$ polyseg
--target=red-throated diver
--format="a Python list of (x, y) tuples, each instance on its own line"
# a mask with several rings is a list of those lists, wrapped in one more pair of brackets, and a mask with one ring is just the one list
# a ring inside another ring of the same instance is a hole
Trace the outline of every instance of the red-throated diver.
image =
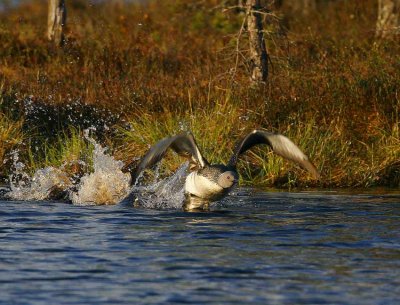
[[(318, 179), (319, 175), (318, 171), (305, 154), (289, 139), (281, 134), (268, 132), (261, 130), (254, 130), (248, 134), (238, 142), (230, 159), (227, 165), (219, 164), (211, 164), (202, 156), (194, 138), (191, 133), (187, 133), (165, 138), (161, 140), (151, 147), (148, 152), (144, 155), (135, 169), (131, 172), (133, 185), (144, 169), (151, 167), (160, 161), (164, 156), (168, 148), (170, 148), (180, 155), (190, 156), (192, 160), (197, 165), (197, 169), (193, 171), (187, 176), (185, 184), (185, 192), (189, 200), (185, 205), (185, 209), (189, 210), (198, 209), (207, 209), (209, 203), (222, 198), (232, 189), (237, 182), (238, 178), (238, 174), (236, 166), (239, 156), (254, 146), (261, 144), (266, 144), (270, 146), (274, 153), (294, 162), (310, 172), (314, 178)], [(132, 164), (128, 164), (125, 168), (128, 169)]]

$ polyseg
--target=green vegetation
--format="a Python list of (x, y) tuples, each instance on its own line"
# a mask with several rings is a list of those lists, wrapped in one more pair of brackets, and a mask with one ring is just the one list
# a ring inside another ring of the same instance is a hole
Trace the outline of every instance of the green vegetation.
[(49, 166), (60, 168), (71, 176), (79, 176), (88, 171), (92, 170), (92, 155), (94, 147), (83, 135), (80, 131), (75, 129), (74, 127), (70, 127), (67, 131), (62, 133), (51, 143), (45, 143), (42, 147), (42, 151), (36, 147), (35, 148), (31, 147), (28, 149), (29, 153), (29, 166), (31, 171)]
[[(75, 164), (73, 160), (89, 157), (90, 145), (82, 139), (81, 130), (92, 125), (97, 127), (97, 138), (112, 149), (115, 156), (125, 161), (137, 158), (153, 143), (165, 136), (188, 130), (192, 131), (204, 153), (210, 161), (226, 161), (234, 145), (230, 138), (237, 139), (253, 128), (263, 128), (285, 134), (304, 150), (322, 173), (321, 181), (313, 181), (308, 174), (265, 150), (257, 149), (247, 154), (240, 164), (242, 168), (242, 183), (267, 186), (362, 187), (381, 185), (398, 187), (400, 183), (400, 39), (377, 41), (374, 36), (376, 13), (375, 0), (365, 0), (361, 6), (355, 1), (328, 1), (309, 17), (295, 16), (284, 7), (274, 10), (277, 18), (268, 17), (267, 45), (272, 60), (268, 84), (256, 87), (250, 84), (245, 58), (247, 45), (245, 33), (240, 38), (239, 57), (236, 48), (237, 36), (244, 15), (234, 9), (223, 13), (216, 1), (150, 1), (146, 4), (127, 4), (121, 7), (107, 3), (92, 6), (81, 0), (67, 1), (68, 9), (67, 44), (61, 49), (55, 49), (45, 39), (47, 6), (37, 0), (0, 13), (0, 119), (0, 158), (4, 160), (11, 149), (18, 148), (24, 161), (30, 170), (47, 165)], [(7, 162), (0, 165), (2, 176), (6, 176), (11, 167)], [(173, 155), (168, 159), (172, 169), (178, 165), (179, 158)]]
[(24, 135), (22, 131), (22, 124), (23, 124), (22, 120), (18, 121), (12, 121), (9, 117), (2, 113), (0, 113), (0, 160), (4, 162), (8, 153), (15, 147), (19, 144), (21, 144), (24, 139)]

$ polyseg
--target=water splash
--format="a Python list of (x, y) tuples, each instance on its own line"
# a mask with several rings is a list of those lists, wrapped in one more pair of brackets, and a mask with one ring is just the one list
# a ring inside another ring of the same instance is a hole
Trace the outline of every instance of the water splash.
[(156, 180), (152, 183), (144, 186), (133, 186), (132, 192), (135, 197), (135, 206), (140, 206), (145, 208), (160, 209), (182, 209), (185, 199), (184, 188), (185, 180), (187, 176), (190, 163), (186, 162), (171, 176), (160, 180), (156, 174)]
[[(157, 169), (154, 181), (146, 185), (140, 185), (130, 186), (131, 177), (129, 173), (122, 172), (123, 162), (116, 160), (113, 156), (106, 153), (107, 149), (96, 142), (89, 134), (92, 128), (84, 131), (84, 138), (93, 145), (93, 168), (91, 172), (87, 172), (79, 179), (71, 178), (62, 168), (46, 167), (38, 170), (31, 176), (25, 172), (25, 165), (19, 161), (18, 152), (13, 153), (13, 173), (10, 177), (10, 190), (4, 195), (11, 200), (36, 200), (63, 199), (71, 202), (75, 205), (110, 205), (119, 203), (131, 193), (130, 199), (134, 197), (134, 205), (146, 208), (163, 209), (181, 209), (185, 200), (184, 185), (189, 166), (188, 162), (184, 163), (171, 177), (160, 179)], [(77, 162), (85, 162), (81, 160)]]
[(53, 167), (46, 167), (36, 171), (32, 177), (30, 177), (25, 173), (22, 174), (22, 179), (17, 180), (13, 178), (10, 183), (10, 191), (5, 194), (5, 197), (15, 200), (42, 200), (50, 198), (60, 198), (64, 193), (72, 184), (70, 179), (64, 171)]
[(89, 173), (85, 173), (77, 182), (64, 171), (63, 168), (47, 167), (37, 170), (31, 177), (24, 171), (25, 167), (23, 163), (19, 161), (18, 152), (13, 153), (13, 173), (10, 177), (10, 191), (5, 194), (5, 197), (15, 200), (35, 200), (58, 199), (63, 198), (69, 200), (74, 204), (79, 205), (92, 205), (115, 204), (119, 202), (129, 194), (130, 190), (130, 173), (122, 173), (123, 162), (115, 160), (111, 155), (106, 154), (107, 148), (104, 148), (93, 139), (89, 137), (89, 129), (85, 133), (85, 138), (94, 145), (93, 156), (93, 171)]
[(98, 144), (94, 139), (90, 138), (87, 131), (85, 131), (85, 138), (94, 145), (93, 156), (93, 163), (94, 171), (83, 176), (76, 188), (78, 191), (70, 191), (70, 198), (73, 204), (80, 205), (104, 205), (115, 204), (119, 202), (129, 194), (130, 190), (130, 180), (131, 178), (129, 173), (123, 173), (121, 169), (124, 165), (122, 161), (115, 160), (112, 156), (105, 153), (107, 149)]
[(50, 197), (52, 193), (64, 190), (71, 185), (71, 181), (66, 174), (62, 171), (53, 167), (48, 167), (40, 169), (31, 177), (24, 171), (25, 165), (19, 161), (19, 157), (18, 150), (11, 152), (14, 172), (9, 178), (10, 182), (10, 190), (4, 194), (5, 197), (16, 200), (42, 200)]

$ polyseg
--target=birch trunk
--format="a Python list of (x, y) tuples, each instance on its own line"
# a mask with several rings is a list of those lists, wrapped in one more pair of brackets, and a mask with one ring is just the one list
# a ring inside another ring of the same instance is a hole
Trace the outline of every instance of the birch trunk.
[(265, 82), (268, 76), (268, 56), (265, 44), (263, 32), (263, 21), (262, 16), (259, 12), (261, 8), (260, 0), (247, 0), (246, 4), (247, 12), (247, 26), (249, 34), (250, 54), (251, 76), (251, 80), (256, 83)]
[(49, 40), (54, 42), (55, 46), (61, 46), (64, 42), (64, 35), (63, 30), (65, 25), (66, 19), (66, 13), (65, 0), (49, 0), (48, 5), (48, 28), (47, 35)]
[(376, 27), (376, 37), (381, 38), (385, 38), (393, 35), (400, 32), (399, 25), (400, 4), (400, 0), (378, 0), (378, 15)]

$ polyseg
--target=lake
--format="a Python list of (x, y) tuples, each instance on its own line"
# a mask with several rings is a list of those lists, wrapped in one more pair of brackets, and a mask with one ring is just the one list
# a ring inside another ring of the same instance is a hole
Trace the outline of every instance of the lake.
[(350, 194), (331, 192), (307, 192), (303, 193), (267, 192), (248, 189), (240, 189), (220, 204), (214, 206), (210, 212), (190, 213), (172, 209), (163, 210), (138, 208), (125, 204), (110, 206), (77, 206), (60, 202), (32, 201), (0, 201), (0, 278), (1, 286), (0, 303), (5, 304), (360, 304), (400, 304), (400, 193), (372, 194)]

